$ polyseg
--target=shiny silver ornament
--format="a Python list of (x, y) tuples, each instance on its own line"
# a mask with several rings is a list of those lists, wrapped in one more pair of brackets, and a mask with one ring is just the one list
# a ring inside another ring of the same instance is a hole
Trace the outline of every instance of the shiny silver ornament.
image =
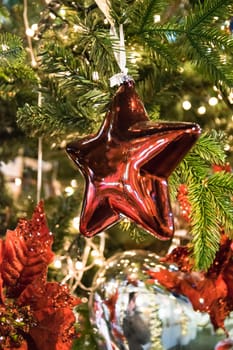
[(207, 314), (199, 313), (194, 311), (191, 304), (187, 298), (181, 295), (176, 295), (167, 290), (155, 281), (150, 279), (148, 271), (155, 271), (163, 269), (176, 269), (175, 265), (167, 266), (161, 263), (157, 255), (148, 251), (138, 250), (118, 253), (108, 260), (95, 276), (94, 283), (95, 288), (90, 297), (89, 305), (91, 321), (94, 327), (100, 350), (196, 350), (213, 350), (215, 345), (220, 338), (213, 334), (213, 329)]

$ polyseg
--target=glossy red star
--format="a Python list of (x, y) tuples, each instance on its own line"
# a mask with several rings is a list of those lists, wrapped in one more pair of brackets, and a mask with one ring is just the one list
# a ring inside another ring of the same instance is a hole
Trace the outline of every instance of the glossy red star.
[(198, 125), (192, 123), (156, 122), (150, 122), (143, 105), (135, 90), (134, 83), (131, 79), (126, 79), (124, 83), (119, 87), (113, 99), (109, 110), (99, 131), (95, 134), (67, 145), (67, 153), (84, 175), (86, 182), (85, 192), (80, 221), (80, 232), (88, 238), (108, 228), (115, 223), (123, 216), (127, 217), (161, 240), (170, 239), (173, 234), (173, 220), (168, 189), (168, 177), (193, 145), (201, 133)]

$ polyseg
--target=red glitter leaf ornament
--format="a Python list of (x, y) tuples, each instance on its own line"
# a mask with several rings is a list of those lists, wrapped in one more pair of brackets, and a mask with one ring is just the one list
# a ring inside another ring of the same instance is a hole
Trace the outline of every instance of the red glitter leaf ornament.
[(6, 348), (24, 350), (70, 350), (75, 333), (74, 323), (75, 319), (73, 308), (80, 303), (80, 299), (70, 295), (67, 286), (54, 282), (47, 282), (47, 276), (48, 264), (52, 262), (54, 255), (51, 249), (53, 241), (53, 237), (48, 228), (42, 202), (41, 201), (35, 209), (31, 220), (21, 219), (18, 224), (15, 230), (8, 230), (4, 241), (0, 239), (0, 295), (1, 299), (0, 308), (0, 314), (1, 318), (0, 327), (0, 349)]
[(176, 248), (169, 254), (160, 260), (169, 264), (176, 264), (179, 269), (178, 271), (162, 269), (159, 271), (148, 271), (149, 276), (160, 283), (171, 291), (182, 294), (189, 299), (193, 306), (194, 310), (202, 312), (206, 312), (210, 315), (210, 319), (215, 329), (221, 328), (228, 334), (227, 330), (225, 329), (224, 322), (226, 318), (233, 309), (233, 257), (232, 242), (226, 235), (222, 234), (219, 251), (217, 253), (214, 262), (207, 272), (196, 272), (192, 270), (193, 266), (193, 262), (189, 258), (189, 252), (187, 247), (180, 247)]
[(93, 236), (109, 227), (120, 220), (122, 216), (127, 217), (159, 239), (166, 240), (172, 237), (174, 229), (173, 217), (170, 203), (168, 187), (168, 177), (191, 148), (200, 135), (200, 129), (198, 125), (193, 123), (157, 122), (150, 122), (143, 104), (135, 90), (134, 82), (128, 76), (125, 81), (118, 89), (112, 101), (111, 106), (100, 129), (96, 134), (68, 144), (66, 149), (68, 154), (85, 177), (86, 187), (80, 221), (80, 232), (88, 237)]
[(45, 283), (40, 279), (27, 287), (16, 302), (20, 305), (30, 305), (34, 317), (36, 321), (36, 325), (30, 328), (30, 335), (39, 349), (42, 350), (71, 350), (72, 342), (75, 336), (75, 328), (74, 330), (75, 317), (72, 308), (80, 303), (80, 299), (71, 296), (66, 285), (61, 285), (55, 282)]
[(18, 297), (25, 287), (38, 277), (45, 277), (47, 273), (48, 264), (52, 262), (54, 255), (51, 249), (53, 238), (52, 234), (49, 230), (47, 224), (42, 200), (35, 209), (31, 220), (24, 219), (20, 219), (18, 224), (15, 230), (7, 230), (4, 247), (0, 272), (4, 282), (4, 285), (7, 289), (7, 296), (13, 298)]

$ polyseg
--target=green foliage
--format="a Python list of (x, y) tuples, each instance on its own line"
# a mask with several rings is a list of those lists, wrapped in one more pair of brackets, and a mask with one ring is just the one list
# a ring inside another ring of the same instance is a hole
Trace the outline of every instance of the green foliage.
[[(210, 265), (218, 248), (221, 226), (231, 237), (232, 223), (231, 199), (232, 191), (232, 177), (227, 173), (213, 174), (210, 167), (214, 164), (224, 164), (226, 160), (224, 149), (226, 140), (219, 134), (204, 132), (215, 124), (215, 117), (221, 121), (226, 118), (225, 125), (231, 125), (232, 106), (225, 96), (215, 116), (214, 112), (208, 111), (210, 120), (202, 118), (194, 112), (187, 113), (180, 110), (181, 101), (192, 92), (199, 105), (212, 94), (214, 85), (220, 88), (219, 93), (229, 91), (233, 83), (233, 37), (226, 31), (220, 30), (220, 24), (226, 22), (233, 10), (232, 0), (207, 0), (203, 2), (185, 2), (185, 7), (180, 7), (181, 1), (161, 0), (110, 0), (110, 11), (118, 33), (120, 24), (123, 23), (128, 70), (135, 80), (137, 89), (151, 116), (156, 119), (161, 115), (165, 119), (193, 121), (197, 119), (203, 128), (203, 133), (196, 145), (183, 161), (170, 178), (170, 186), (174, 201), (179, 183), (186, 183), (189, 191), (189, 197), (192, 207), (191, 231), (193, 239), (192, 244), (192, 253), (195, 257), (197, 267), (205, 269)], [(33, 18), (39, 17), (38, 29), (33, 42), (33, 49), (38, 58), (39, 65), (35, 72), (30, 66), (25, 48), (24, 39), (10, 33), (0, 34), (0, 93), (5, 100), (14, 99), (14, 110), (17, 110), (17, 125), (15, 121), (9, 125), (18, 133), (17, 126), (27, 135), (34, 138), (41, 136), (46, 139), (46, 144), (51, 145), (55, 140), (66, 141), (82, 134), (88, 134), (97, 130), (102, 121), (109, 102), (116, 89), (109, 86), (109, 79), (120, 70), (114, 56), (114, 51), (119, 50), (118, 42), (110, 33), (110, 26), (94, 0), (76, 2), (63, 0), (50, 2), (44, 7), (37, 7)], [(62, 201), (56, 205), (64, 211), (68, 217), (74, 212), (68, 202), (63, 209)], [(144, 239), (144, 233), (131, 227), (132, 237), (136, 240)], [(38, 105), (37, 96), (39, 89), (42, 95), (42, 104)], [(68, 233), (68, 220), (64, 224), (64, 231)], [(5, 110), (0, 120), (7, 120)], [(160, 22), (155, 22), (155, 16), (160, 15)], [(54, 216), (57, 221), (65, 219)], [(4, 140), (10, 135), (4, 133)]]
[(3, 33), (1, 34), (0, 35), (0, 66), (12, 65), (20, 64), (24, 61), (25, 57), (25, 51), (23, 46), (23, 42), (21, 38), (17, 36), (10, 33)]
[(232, 206), (233, 186), (233, 174), (225, 172), (213, 173), (211, 168), (214, 164), (223, 165), (225, 161), (224, 142), (224, 136), (213, 131), (212, 134), (203, 134), (191, 151), (185, 158), (177, 169), (172, 179), (172, 188), (178, 188), (178, 182), (174, 187), (174, 182), (179, 180), (187, 185), (188, 193), (188, 199), (191, 205), (191, 222), (190, 233), (193, 238), (191, 244), (191, 251), (195, 261), (196, 269), (200, 269), (207, 270), (213, 262), (215, 255), (219, 248), (220, 234), (224, 227), (225, 233), (232, 237), (233, 223), (233, 210)]

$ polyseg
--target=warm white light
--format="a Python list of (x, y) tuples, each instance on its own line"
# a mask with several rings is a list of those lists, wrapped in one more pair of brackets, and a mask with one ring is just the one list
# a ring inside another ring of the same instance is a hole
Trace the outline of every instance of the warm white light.
[(192, 106), (190, 102), (191, 101), (186, 100), (184, 102), (183, 100), (182, 106), (184, 110), (190, 110)]
[(96, 71), (95, 70), (92, 74), (92, 78), (94, 81), (98, 81), (99, 79), (99, 73)]
[(98, 250), (92, 250), (91, 254), (93, 258), (94, 257), (98, 257), (99, 255), (99, 254)]
[(1, 45), (2, 51), (7, 51), (9, 48), (9, 46), (5, 44), (3, 44)]
[(74, 189), (70, 186), (67, 186), (65, 189), (66, 194), (69, 196), (70, 196), (74, 193)]
[(51, 19), (56, 19), (56, 15), (54, 13), (50, 12), (49, 15)]
[(66, 11), (63, 7), (61, 10), (60, 8), (60, 12), (59, 10), (61, 17), (65, 17), (66, 13)]
[(233, 93), (232, 90), (228, 96), (228, 99), (231, 104), (233, 104)]
[(33, 59), (31, 62), (32, 67), (36, 67), (37, 66), (37, 62)]
[(80, 217), (74, 217), (72, 221), (73, 227), (77, 230), (79, 230)]
[(200, 106), (197, 111), (198, 113), (198, 114), (202, 115), (206, 113), (206, 107), (204, 106)]
[(59, 269), (63, 266), (62, 265), (60, 258), (56, 257), (53, 263), (54, 267), (58, 269)]
[(72, 179), (70, 183), (72, 187), (77, 187), (78, 184), (76, 179)]
[(16, 186), (21, 186), (22, 182), (21, 178), (15, 178), (15, 182), (14, 180)]
[(83, 265), (82, 261), (77, 261), (75, 264), (75, 268), (78, 270), (82, 270), (83, 269)]
[(30, 37), (33, 37), (35, 33), (35, 31), (33, 29), (29, 28), (27, 28), (26, 31), (26, 35)]
[(38, 25), (39, 24), (36, 23), (32, 24), (31, 28), (34, 32), (35, 31), (38, 29)]
[(210, 106), (214, 106), (217, 105), (218, 101), (219, 100), (215, 97), (211, 97), (208, 102)]
[(161, 19), (161, 16), (159, 15), (154, 15), (154, 23), (159, 23)]
[(99, 258), (96, 258), (98, 259), (94, 259), (96, 260), (94, 261), (96, 265), (101, 266), (105, 263), (104, 262), (103, 259)]

